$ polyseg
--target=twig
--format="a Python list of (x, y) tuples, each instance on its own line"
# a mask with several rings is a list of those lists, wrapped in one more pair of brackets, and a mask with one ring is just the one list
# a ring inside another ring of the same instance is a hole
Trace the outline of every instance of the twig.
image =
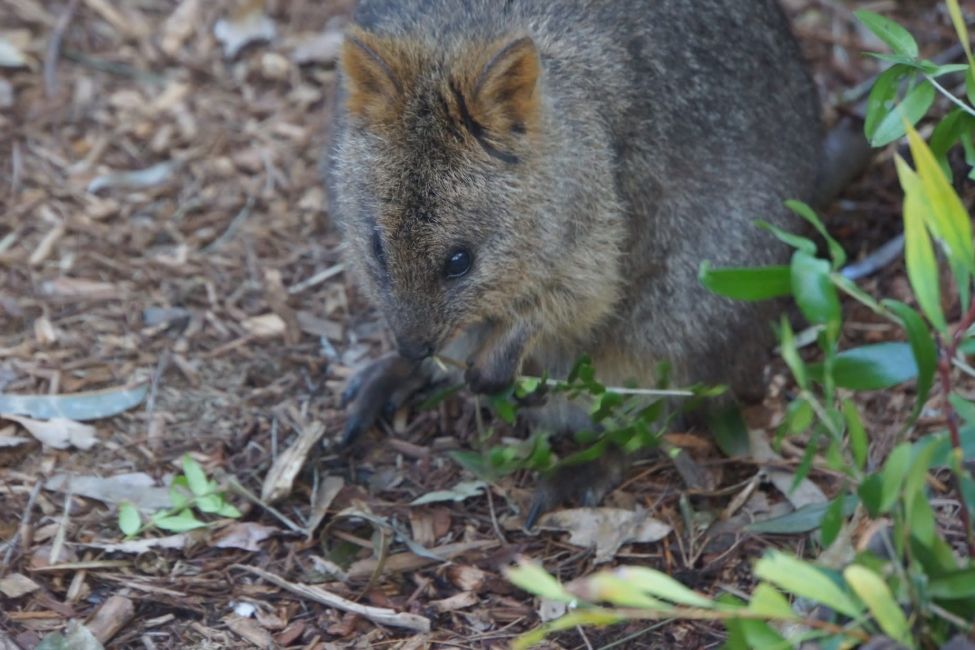
[(925, 74), (925, 78), (944, 96), (950, 101), (955, 104), (966, 113), (972, 116), (975, 116), (975, 109), (969, 106), (959, 99), (952, 93), (945, 88), (933, 77), (931, 75)]
[(61, 45), (65, 33), (79, 4), (79, 0), (70, 0), (63, 13), (59, 16), (51, 34), (45, 54), (43, 68), (43, 73), (45, 92), (47, 99), (54, 99), (58, 93), (57, 62), (60, 55)]
[(281, 577), (257, 567), (236, 564), (231, 566), (251, 573), (289, 592), (309, 599), (330, 607), (362, 616), (374, 622), (393, 627), (403, 628), (425, 633), (431, 631), (431, 623), (429, 619), (421, 616), (404, 612), (397, 612), (391, 609), (362, 605), (354, 602), (315, 586), (290, 582)]

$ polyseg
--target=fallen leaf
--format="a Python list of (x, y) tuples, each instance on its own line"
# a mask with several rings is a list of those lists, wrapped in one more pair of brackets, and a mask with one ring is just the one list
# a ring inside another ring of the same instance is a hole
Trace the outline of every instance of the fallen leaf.
[(0, 449), (11, 448), (17, 447), (32, 442), (31, 438), (19, 436), (12, 436), (0, 435)]
[(15, 421), (23, 427), (44, 445), (57, 449), (66, 449), (72, 446), (82, 450), (90, 449), (97, 443), (97, 439), (95, 427), (65, 418), (53, 418), (49, 420), (41, 420), (4, 413), (0, 413), (0, 418)]
[(66, 492), (112, 504), (128, 501), (141, 510), (153, 511), (172, 507), (168, 488), (157, 486), (155, 479), (144, 473), (126, 473), (105, 478), (94, 476), (83, 476), (64, 474), (55, 475), (47, 480), (44, 485), (45, 489), (60, 492)]
[(0, 394), (0, 413), (10, 413), (40, 419), (64, 418), (81, 422), (105, 418), (118, 414), (136, 406), (146, 398), (149, 384), (143, 384), (135, 387), (119, 387), (102, 390), (61, 395), (30, 395)]
[(628, 543), (645, 543), (658, 541), (670, 533), (672, 529), (666, 524), (650, 517), (648, 511), (641, 509), (633, 511), (614, 508), (580, 508), (559, 511), (547, 514), (539, 521), (539, 528), (570, 532), (569, 543), (581, 547), (595, 549), (595, 563), (609, 562), (621, 546)]
[(341, 23), (335, 22), (327, 26), (323, 31), (310, 35), (306, 35), (294, 48), (291, 57), (294, 62), (300, 65), (316, 63), (321, 64), (332, 64), (337, 60), (344, 40), (344, 36)]
[(304, 465), (308, 455), (316, 442), (321, 438), (325, 431), (325, 427), (317, 422), (303, 428), (296, 440), (283, 452), (279, 455), (267, 473), (262, 487), (261, 500), (267, 503), (272, 503), (290, 494), (295, 479)]
[[(797, 510), (806, 506), (825, 503), (829, 501), (822, 490), (808, 478), (802, 480), (799, 484), (794, 486), (795, 480), (795, 472), (769, 468), (768, 473), (769, 480), (789, 501)], [(757, 461), (781, 466), (786, 464), (784, 459), (772, 449), (764, 431), (754, 429), (749, 431), (749, 435), (752, 457)]]
[(328, 476), (322, 482), (312, 504), (307, 526), (307, 532), (309, 540), (325, 517), (328, 510), (335, 498), (344, 486), (345, 482), (343, 478), (338, 476)]
[(481, 569), (473, 566), (453, 564), (447, 568), (447, 575), (453, 585), (464, 591), (479, 591), (484, 585), (487, 578), (487, 573)]
[(459, 483), (447, 490), (436, 491), (428, 493), (412, 501), (410, 505), (420, 505), (447, 501), (460, 502), (472, 497), (481, 495), (487, 483), (481, 481), (469, 481)]
[(143, 189), (160, 185), (167, 181), (171, 176), (177, 165), (174, 161), (167, 161), (139, 170), (111, 172), (97, 177), (90, 182), (87, 188), (87, 192), (94, 194), (105, 188), (115, 188), (132, 190)]
[(160, 45), (163, 52), (172, 57), (176, 54), (200, 23), (200, 11), (202, 7), (201, 0), (182, 0), (176, 8), (169, 16), (163, 24)]
[(86, 626), (75, 620), (70, 620), (63, 633), (55, 632), (48, 635), (36, 646), (34, 650), (105, 650), (103, 646)]
[(16, 68), (27, 67), (28, 60), (21, 50), (16, 46), (6, 37), (0, 35), (0, 67), (11, 68)]
[(287, 326), (284, 320), (276, 313), (268, 313), (262, 315), (249, 318), (243, 321), (241, 325), (247, 332), (253, 336), (260, 338), (271, 338), (283, 335), (287, 331)]
[(139, 555), (155, 549), (165, 549), (180, 550), (185, 549), (193, 537), (193, 533), (181, 533), (162, 537), (133, 540), (117, 543), (79, 543), (77, 545), (104, 550), (111, 553), (115, 552)]
[(236, 522), (227, 526), (216, 535), (212, 544), (215, 548), (235, 548), (253, 552), (261, 551), (260, 542), (281, 531), (277, 528), (252, 522)]
[(263, 12), (263, 1), (252, 1), (245, 6), (243, 10), (229, 19), (221, 19), (216, 22), (213, 32), (215, 37), (223, 46), (225, 58), (232, 59), (245, 47), (250, 44), (262, 41), (272, 41), (276, 35), (276, 27), (274, 21)]
[(41, 290), (44, 295), (54, 298), (65, 299), (98, 300), (107, 300), (120, 298), (120, 289), (117, 285), (110, 283), (62, 276), (52, 280), (46, 281), (41, 284)]
[(16, 599), (40, 589), (40, 586), (27, 576), (19, 573), (12, 573), (0, 579), (0, 592), (6, 597), (12, 599)]
[(431, 601), (428, 604), (433, 610), (441, 613), (455, 611), (479, 604), (479, 599), (475, 593), (471, 592), (460, 592), (447, 598)]

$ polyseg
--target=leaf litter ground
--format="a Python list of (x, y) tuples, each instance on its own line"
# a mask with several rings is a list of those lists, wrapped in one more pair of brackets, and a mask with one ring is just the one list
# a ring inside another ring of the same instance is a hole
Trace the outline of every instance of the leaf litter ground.
[[(148, 648), (495, 648), (536, 624), (549, 609), (505, 582), (500, 570), (520, 553), (538, 559), (563, 581), (585, 573), (604, 560), (653, 566), (706, 593), (749, 590), (751, 562), (772, 545), (803, 552), (806, 537), (747, 534), (742, 525), (818, 502), (836, 491), (836, 477), (819, 470), (791, 501), (774, 486), (788, 481), (803, 452), (801, 439), (753, 460), (724, 459), (706, 434), (675, 431), (669, 440), (691, 453), (711, 487), (690, 493), (670, 464), (656, 458), (636, 468), (602, 511), (562, 512), (560, 527), (528, 536), (517, 525), (533, 481), (522, 474), (489, 486), (472, 480), (444, 452), (477, 447), (475, 406), (461, 395), (429, 411), (396, 413), (351, 453), (337, 453), (330, 444), (344, 424), (338, 398), (345, 381), (358, 367), (390, 347), (380, 324), (343, 273), (340, 241), (332, 227), (316, 166), (328, 131), (337, 47), (352, 2), (67, 1), (7, 0), (0, 9), (0, 390), (16, 396), (94, 393), (110, 416), (80, 422), (90, 402), (57, 403), (72, 417), (0, 418), (0, 647), (34, 648), (53, 631), (71, 635), (69, 647)], [(838, 2), (791, 0), (787, 5), (826, 101), (876, 71), (858, 52), (879, 47)], [(167, 485), (189, 453), (244, 515), (201, 530), (123, 537), (116, 524), (118, 503), (126, 499), (150, 511), (168, 503)], [(900, 196), (888, 152), (830, 211), (826, 222), (857, 260), (900, 232)], [(720, 644), (720, 630), (702, 623), (669, 622), (565, 633), (551, 647), (704, 648)], [(882, 459), (911, 406), (911, 387), (857, 396), (872, 434), (871, 456)], [(914, 2), (896, 16), (913, 30), (928, 56), (947, 49), (954, 36), (938, 2)], [(846, 304), (848, 345), (889, 340), (899, 334), (862, 307)], [(756, 428), (780, 420), (791, 387), (781, 367), (774, 363), (768, 399), (747, 415)], [(909, 294), (903, 269), (896, 262), (859, 283), (872, 294), (905, 299)], [(934, 400), (922, 419), (922, 430), (943, 424)], [(942, 523), (951, 531), (952, 494), (942, 490)]]

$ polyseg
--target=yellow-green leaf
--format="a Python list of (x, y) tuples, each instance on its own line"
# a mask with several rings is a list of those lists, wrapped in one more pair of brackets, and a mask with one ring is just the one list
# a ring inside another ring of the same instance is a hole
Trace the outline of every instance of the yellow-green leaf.
[(620, 579), (629, 582), (642, 591), (656, 597), (678, 604), (702, 608), (711, 608), (715, 605), (710, 599), (688, 588), (665, 573), (645, 567), (631, 566), (619, 567), (615, 572)]
[(552, 600), (569, 603), (577, 599), (565, 589), (562, 585), (540, 565), (527, 561), (521, 561), (517, 566), (506, 569), (504, 573), (509, 581), (526, 591), (535, 595)]
[(959, 6), (958, 0), (947, 0), (947, 4), (950, 16), (960, 41), (965, 52), (971, 68), (975, 71), (975, 62), (970, 45), (968, 32), (966, 23)]
[(898, 603), (894, 599), (888, 587), (881, 577), (869, 569), (859, 565), (850, 565), (844, 571), (844, 578), (861, 600), (865, 603), (878, 624), (885, 634), (901, 644), (911, 648), (915, 647), (911, 638), (910, 628), (906, 618)]
[(919, 176), (906, 164), (900, 156), (896, 156), (895, 160), (901, 185), (905, 193), (904, 207), (905, 255), (908, 276), (912, 289), (921, 308), (928, 320), (940, 331), (945, 331), (947, 327), (941, 306), (937, 264), (930, 238), (924, 224), (924, 213), (927, 207)]
[(784, 620), (792, 620), (798, 617), (786, 598), (777, 590), (768, 583), (763, 582), (758, 585), (753, 593), (748, 606), (748, 610), (765, 618)]
[(955, 261), (970, 273), (975, 267), (975, 252), (972, 245), (972, 228), (970, 219), (960, 199), (925, 141), (911, 125), (905, 124), (909, 145), (929, 210), (925, 212), (925, 222), (931, 230), (932, 234), (942, 242), (949, 260)]
[(760, 560), (755, 567), (755, 575), (761, 579), (773, 584), (785, 591), (827, 605), (834, 610), (852, 618), (857, 618), (861, 612), (861, 607), (839, 586), (821, 570), (812, 564), (778, 551), (772, 551)]

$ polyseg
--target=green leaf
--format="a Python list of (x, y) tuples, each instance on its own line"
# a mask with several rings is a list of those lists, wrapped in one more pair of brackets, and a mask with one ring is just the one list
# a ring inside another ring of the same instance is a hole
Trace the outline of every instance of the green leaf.
[(753, 592), (748, 606), (748, 610), (765, 618), (781, 620), (793, 620), (799, 618), (788, 601), (779, 591), (767, 583), (762, 582), (758, 585)]
[(868, 140), (872, 142), (878, 126), (891, 111), (891, 104), (896, 97), (901, 79), (910, 72), (910, 68), (903, 65), (893, 65), (878, 76), (867, 98), (866, 114), (864, 128), (864, 132)]
[(930, 581), (928, 589), (929, 593), (933, 598), (950, 600), (965, 599), (975, 597), (975, 568), (958, 569), (946, 575), (934, 578)]
[[(958, 286), (968, 287), (971, 273), (975, 267), (975, 251), (973, 251), (971, 220), (961, 200), (942, 170), (931, 150), (915, 129), (907, 127), (907, 135), (911, 152), (928, 209), (924, 212), (926, 224), (937, 239), (941, 242), (950, 263)], [(963, 309), (967, 309), (967, 304), (963, 304)]]
[(881, 475), (881, 501), (879, 511), (888, 512), (896, 502), (901, 492), (907, 472), (911, 465), (912, 455), (912, 445), (908, 443), (901, 443), (889, 454)]
[(208, 494), (210, 490), (209, 482), (201, 465), (187, 454), (184, 454), (182, 461), (183, 471), (187, 481), (187, 484), (192, 494), (198, 497)]
[(505, 422), (510, 425), (514, 425), (516, 420), (517, 414), (515, 405), (505, 396), (489, 396), (489, 402), (495, 414)]
[(801, 201), (793, 200), (789, 200), (784, 203), (789, 209), (810, 223), (826, 242), (832, 262), (832, 267), (835, 271), (839, 269), (847, 262), (847, 256), (842, 247), (828, 232), (822, 222), (811, 207)]
[(901, 185), (905, 193), (904, 209), (905, 241), (905, 257), (908, 277), (915, 296), (926, 317), (941, 332), (947, 331), (947, 325), (942, 311), (937, 264), (929, 234), (924, 224), (926, 208), (919, 176), (909, 168), (900, 156), (894, 156)]
[(708, 262), (702, 262), (699, 273), (699, 280), (702, 285), (713, 293), (737, 300), (748, 301), (760, 301), (789, 295), (792, 291), (789, 267), (779, 266), (745, 268), (733, 268), (711, 269)]
[(936, 92), (933, 86), (927, 81), (921, 81), (907, 92), (903, 100), (880, 120), (871, 136), (871, 145), (875, 147), (882, 147), (904, 136), (906, 131), (905, 119), (909, 125), (915, 124), (923, 118), (935, 100)]
[(887, 585), (880, 576), (865, 567), (858, 565), (850, 565), (844, 571), (844, 578), (858, 596), (867, 606), (875, 620), (886, 635), (898, 642), (911, 648), (915, 647), (911, 637), (910, 627), (904, 614)]
[(862, 480), (857, 490), (858, 495), (865, 508), (871, 517), (876, 517), (882, 514), (883, 498), (883, 479), (881, 474), (870, 474)]
[(793, 331), (786, 315), (782, 314), (781, 321), (778, 330), (778, 336), (780, 343), (780, 351), (781, 355), (788, 366), (800, 388), (805, 389), (808, 387), (808, 376), (805, 364), (799, 355)]
[(161, 529), (166, 531), (180, 533), (204, 527), (207, 525), (198, 519), (190, 510), (183, 510), (175, 515), (170, 515), (163, 513), (152, 518), (152, 524)]
[(555, 578), (536, 563), (522, 560), (517, 566), (506, 568), (503, 572), (509, 581), (520, 588), (534, 595), (556, 601), (568, 603), (574, 602), (577, 598), (567, 591)]
[(958, 38), (961, 43), (971, 68), (975, 71), (975, 58), (973, 58), (967, 26), (959, 5), (958, 0), (946, 0), (947, 5), (952, 23), (956, 31)]
[(714, 602), (704, 596), (693, 591), (665, 573), (645, 567), (635, 566), (624, 566), (615, 570), (616, 575), (621, 579), (637, 586), (640, 590), (653, 596), (677, 604), (700, 608), (709, 609), (714, 607)]
[(849, 441), (849, 447), (857, 466), (861, 471), (866, 467), (869, 451), (869, 443), (866, 432), (857, 408), (854, 402), (849, 399), (845, 399), (842, 407), (844, 418), (846, 422)]
[(173, 510), (180, 510), (189, 506), (192, 499), (189, 489), (187, 480), (184, 475), (175, 476), (169, 488), (170, 505)]
[(917, 44), (911, 34), (904, 28), (892, 20), (873, 12), (862, 10), (854, 12), (857, 18), (875, 35), (892, 49), (895, 53), (916, 59), (919, 52)]
[(141, 527), (141, 517), (137, 508), (130, 502), (124, 501), (119, 504), (118, 521), (118, 525), (122, 533), (128, 536), (136, 535)]
[(823, 518), (821, 528), (821, 541), (824, 546), (830, 546), (836, 538), (842, 526), (844, 518), (843, 513), (843, 508), (845, 501), (845, 496), (842, 494), (832, 500), (829, 505)]
[[(757, 534), (775, 534), (792, 535), (810, 532), (820, 528), (827, 511), (833, 503), (817, 503), (803, 506), (787, 514), (762, 521), (758, 521), (745, 525), (744, 530)], [(856, 495), (846, 495), (843, 500), (843, 508), (842, 513), (844, 517), (852, 514), (858, 501)]]
[(763, 220), (759, 220), (755, 222), (758, 227), (770, 232), (778, 239), (784, 243), (792, 247), (810, 254), (815, 255), (817, 248), (815, 243), (811, 240), (807, 238), (788, 231)]
[(224, 502), (216, 514), (220, 516), (220, 517), (236, 519), (242, 517), (241, 511), (231, 504), (227, 502)]
[(812, 564), (778, 551), (771, 551), (756, 564), (754, 573), (758, 577), (777, 586), (786, 592), (825, 604), (835, 611), (852, 618), (857, 618), (861, 610), (860, 606), (822, 570)]
[(195, 502), (195, 507), (201, 512), (209, 514), (213, 514), (219, 512), (222, 508), (224, 504), (223, 498), (218, 494), (211, 493), (198, 497)]
[(801, 251), (797, 251), (793, 254), (791, 268), (792, 292), (799, 307), (803, 314), (811, 323), (827, 325), (828, 329), (838, 331), (840, 320), (840, 305), (835, 288), (830, 279), (831, 265), (825, 260), (819, 259)]
[(747, 456), (750, 452), (750, 442), (747, 427), (739, 409), (734, 403), (715, 411), (709, 409), (706, 415), (709, 429), (714, 436), (716, 442), (723, 453), (730, 458)]
[[(917, 367), (910, 344), (897, 342), (866, 345), (841, 352), (834, 358), (833, 378), (837, 386), (853, 390), (878, 390), (888, 388), (917, 377)], [(823, 369), (821, 363), (809, 366), (811, 374), (817, 378), (822, 377)]]
[(934, 339), (920, 315), (906, 304), (892, 300), (884, 300), (883, 305), (891, 311), (901, 322), (907, 334), (917, 370), (916, 403), (914, 414), (912, 420), (916, 418), (927, 399), (934, 380), (934, 376), (937, 366), (937, 351)]

